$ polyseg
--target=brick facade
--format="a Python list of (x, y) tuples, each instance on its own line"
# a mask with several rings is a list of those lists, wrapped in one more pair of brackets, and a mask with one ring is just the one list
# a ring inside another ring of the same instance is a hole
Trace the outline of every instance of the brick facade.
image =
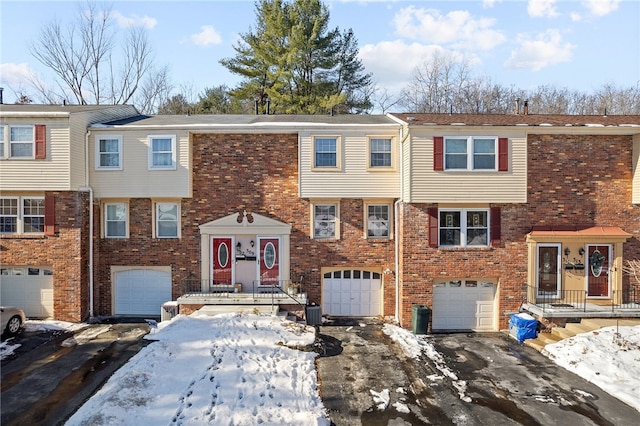
[[(310, 200), (298, 198), (298, 134), (193, 134), (192, 139), (192, 168), (193, 198), (181, 200), (182, 239), (152, 239), (152, 199), (130, 199), (129, 204), (130, 231), (128, 239), (99, 239), (96, 267), (96, 311), (104, 316), (112, 313), (112, 288), (110, 267), (116, 265), (171, 266), (174, 298), (182, 294), (181, 282), (185, 278), (200, 278), (200, 225), (233, 214), (245, 211), (262, 215), (291, 225), (290, 277), (303, 276), (305, 289), (311, 301), (319, 304), (321, 295), (321, 267), (375, 268), (381, 271), (387, 268), (394, 270), (394, 240), (368, 240), (363, 237), (364, 203), (362, 199), (342, 199), (340, 207), (341, 221), (341, 235), (339, 240), (323, 241), (310, 239)], [(395, 307), (393, 278), (384, 284), (384, 315), (393, 315)]]
[(48, 192), (44, 194), (55, 198), (55, 235), (50, 236), (40, 235), (3, 235), (0, 239), (2, 255), (2, 264), (21, 266), (45, 266), (53, 268), (53, 279), (54, 315), (57, 320), (79, 322), (89, 318), (89, 280), (88, 270), (89, 248), (89, 224), (88, 193), (69, 191), (63, 192)]
[[(583, 225), (594, 226), (618, 226), (635, 236), (624, 245), (624, 256), (627, 260), (640, 258), (640, 206), (631, 204), (632, 170), (632, 138), (628, 136), (553, 135), (529, 135), (527, 143), (528, 151), (528, 185), (527, 204), (501, 204), (501, 246), (488, 248), (433, 248), (428, 245), (427, 208), (438, 205), (416, 204), (403, 205), (401, 217), (402, 221), (401, 244), (402, 249), (401, 306), (400, 320), (403, 326), (411, 327), (412, 303), (432, 306), (433, 284), (438, 280), (474, 278), (498, 279), (499, 329), (507, 328), (509, 313), (517, 311), (524, 298), (527, 281), (527, 255), (526, 234), (535, 226)], [(628, 277), (624, 276), (623, 285), (628, 287)]]

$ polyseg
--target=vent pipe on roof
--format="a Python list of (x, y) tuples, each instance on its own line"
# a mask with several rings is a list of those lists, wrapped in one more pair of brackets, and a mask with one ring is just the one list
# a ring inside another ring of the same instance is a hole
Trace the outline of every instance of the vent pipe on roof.
[(528, 115), (528, 100), (525, 100), (524, 102), (523, 109), (523, 113), (524, 115)]
[(271, 102), (269, 97), (267, 97), (266, 102), (266, 114), (269, 115), (270, 113), (270, 104)]
[(520, 111), (520, 98), (517, 98), (515, 101), (515, 109), (514, 113), (517, 115), (519, 115)]
[(2, 87), (0, 87), (0, 104), (3, 104), (3, 92), (4, 88)]
[(259, 113), (259, 105), (257, 97), (254, 101), (255, 113), (255, 115), (258, 115)]

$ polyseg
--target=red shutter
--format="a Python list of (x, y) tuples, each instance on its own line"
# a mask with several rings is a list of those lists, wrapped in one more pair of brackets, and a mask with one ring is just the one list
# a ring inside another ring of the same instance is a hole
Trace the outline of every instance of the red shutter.
[(46, 125), (35, 125), (35, 159), (46, 159)]
[(428, 210), (428, 229), (429, 247), (438, 247), (439, 238), (438, 237), (438, 207), (429, 207)]
[(434, 145), (433, 150), (434, 148), (434, 160), (433, 167), (434, 171), (440, 171), (444, 170), (444, 157), (443, 153), (444, 137), (434, 137), (433, 139)]
[(45, 235), (51, 236), (55, 235), (55, 198), (52, 196), (45, 196), (45, 222), (44, 231)]
[(490, 217), (491, 225), (490, 230), (491, 246), (501, 246), (501, 207), (492, 207), (490, 210)]
[(509, 167), (508, 138), (498, 138), (498, 171), (508, 171)]

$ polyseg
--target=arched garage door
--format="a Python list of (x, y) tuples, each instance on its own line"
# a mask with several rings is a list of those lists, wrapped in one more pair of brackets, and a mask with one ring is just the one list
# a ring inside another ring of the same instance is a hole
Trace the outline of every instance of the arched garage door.
[(150, 316), (159, 316), (162, 304), (171, 300), (171, 275), (169, 272), (150, 269), (132, 269), (121, 271), (115, 273), (115, 305), (114, 314), (119, 315)]
[(459, 280), (435, 284), (433, 293), (432, 326), (432, 331), (461, 331), (465, 330), (482, 331), (495, 331), (495, 305), (496, 285), (490, 282), (466, 280)]
[(322, 314), (334, 316), (342, 316), (365, 317), (382, 315), (382, 282), (380, 273), (363, 270), (339, 270), (325, 273), (323, 277), (322, 288)]

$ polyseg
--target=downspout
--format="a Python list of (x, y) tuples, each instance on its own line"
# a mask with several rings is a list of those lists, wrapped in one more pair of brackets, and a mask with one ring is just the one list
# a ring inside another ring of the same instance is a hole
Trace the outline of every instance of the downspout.
[(88, 264), (89, 284), (89, 314), (90, 318), (94, 317), (94, 269), (93, 265), (94, 249), (93, 247), (94, 243), (94, 222), (93, 203), (94, 199), (92, 187), (89, 184), (89, 138), (92, 131), (88, 130), (85, 136), (85, 186), (78, 188), (79, 191), (88, 192), (90, 197), (89, 202), (89, 260)]
[(400, 173), (400, 195), (394, 204), (394, 217), (395, 239), (395, 321), (400, 323), (400, 260), (400, 236), (399, 232), (400, 228), (399, 209), (400, 204), (403, 202), (404, 178), (403, 145), (409, 135), (408, 126), (406, 129), (406, 133), (403, 135), (405, 128), (401, 126), (400, 131), (400, 142), (398, 147), (399, 151)]

